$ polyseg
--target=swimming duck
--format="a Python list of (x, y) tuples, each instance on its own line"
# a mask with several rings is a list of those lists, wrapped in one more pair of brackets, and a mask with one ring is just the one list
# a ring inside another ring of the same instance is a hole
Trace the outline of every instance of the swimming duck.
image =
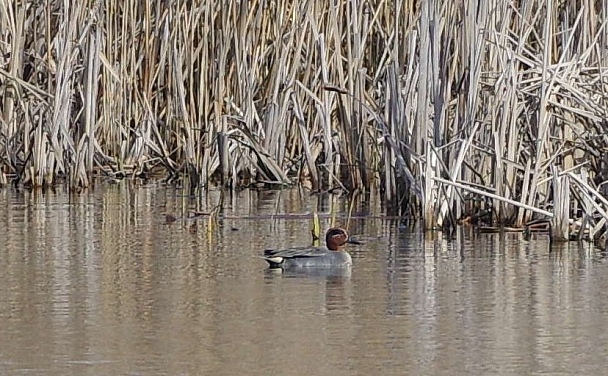
[(299, 247), (280, 250), (266, 249), (262, 257), (268, 262), (271, 268), (315, 267), (320, 268), (348, 267), (353, 264), (350, 254), (344, 250), (346, 244), (362, 244), (350, 238), (346, 230), (339, 228), (330, 228), (326, 233), (326, 247)]

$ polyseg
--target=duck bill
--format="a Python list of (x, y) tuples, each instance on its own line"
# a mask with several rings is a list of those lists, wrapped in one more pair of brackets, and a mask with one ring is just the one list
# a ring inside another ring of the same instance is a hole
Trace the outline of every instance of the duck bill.
[(350, 244), (354, 244), (359, 245), (363, 244), (363, 243), (357, 240), (349, 238), (346, 242), (346, 243)]

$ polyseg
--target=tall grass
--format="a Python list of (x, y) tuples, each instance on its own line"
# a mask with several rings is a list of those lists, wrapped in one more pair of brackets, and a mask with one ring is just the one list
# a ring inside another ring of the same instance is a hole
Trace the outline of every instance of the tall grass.
[[(3, 181), (41, 187), (64, 181), (74, 188), (91, 186), (96, 175), (125, 176), (163, 175), (171, 179), (183, 179), (192, 187), (220, 184), (232, 186), (305, 184), (316, 190), (367, 191), (378, 186), (395, 211), (424, 216), (428, 227), (449, 225), (472, 208), (492, 206), (497, 220), (522, 225), (534, 215), (528, 207), (545, 208), (551, 202), (551, 167), (590, 174), (591, 190), (608, 178), (606, 127), (608, 44), (607, 4), (590, 0), (449, 2), (436, 0), (351, 0), (267, 2), (253, 1), (51, 1), (31, 1), (0, 2), (0, 151)], [(463, 184), (489, 193), (481, 196), (456, 188)]]

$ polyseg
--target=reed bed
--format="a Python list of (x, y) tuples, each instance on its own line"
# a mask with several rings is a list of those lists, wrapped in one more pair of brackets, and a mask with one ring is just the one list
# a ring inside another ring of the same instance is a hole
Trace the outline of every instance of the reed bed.
[(27, 1), (0, 2), (0, 151), (3, 182), (43, 188), (63, 181), (75, 188), (92, 186), (95, 176), (163, 176), (195, 188), (217, 184), (234, 187), (304, 184), (314, 191), (369, 191), (379, 188), (392, 211), (424, 217), (427, 228), (455, 225), (458, 219), (492, 207), (492, 220), (520, 227), (552, 206), (554, 174), (588, 176), (584, 184), (573, 183), (572, 214), (588, 208), (589, 226), (599, 226), (601, 219), (591, 201), (603, 208), (601, 188), (608, 178), (607, 129), (608, 6), (603, 2), (580, 0), (486, 1), (482, 2), (426, 0), (366, 1), (167, 1), (161, 2), (92, 0), (39, 2)]

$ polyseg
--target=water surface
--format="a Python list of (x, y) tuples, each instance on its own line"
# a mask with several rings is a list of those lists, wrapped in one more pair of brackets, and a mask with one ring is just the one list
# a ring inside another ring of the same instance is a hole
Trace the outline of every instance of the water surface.
[[(402, 225), (398, 220), (385, 217), (377, 200), (314, 197), (303, 191), (262, 192), (246, 191), (226, 197), (222, 217), (217, 223), (205, 218), (165, 223), (163, 212), (181, 215), (189, 210), (211, 211), (220, 199), (216, 191), (195, 200), (179, 190), (156, 184), (143, 186), (126, 183), (98, 186), (91, 194), (35, 193), (0, 190), (2, 240), (0, 246), (0, 374), (7, 375), (305, 375), (441, 375), (604, 374), (608, 356), (608, 265), (604, 254), (588, 246), (573, 243), (551, 249), (542, 234), (527, 241), (518, 234), (477, 234), (465, 230), (448, 240), (438, 234), (425, 238), (417, 228)], [(338, 275), (275, 273), (258, 256), (265, 247), (310, 244), (310, 212), (319, 211), (323, 228), (339, 223), (366, 244), (350, 248), (354, 264), (350, 273)], [(357, 216), (348, 222), (348, 212)]]

